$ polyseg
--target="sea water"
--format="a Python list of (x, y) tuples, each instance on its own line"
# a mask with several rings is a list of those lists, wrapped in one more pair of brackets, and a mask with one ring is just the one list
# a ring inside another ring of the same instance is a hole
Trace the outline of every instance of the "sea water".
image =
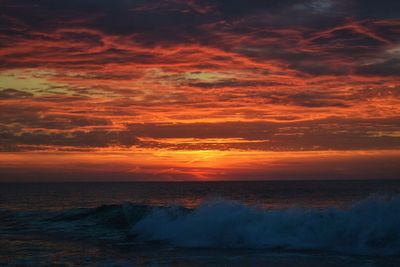
[(400, 181), (276, 181), (254, 182), (176, 182), (88, 183), (0, 183), (0, 266), (232, 266), (400, 266)]

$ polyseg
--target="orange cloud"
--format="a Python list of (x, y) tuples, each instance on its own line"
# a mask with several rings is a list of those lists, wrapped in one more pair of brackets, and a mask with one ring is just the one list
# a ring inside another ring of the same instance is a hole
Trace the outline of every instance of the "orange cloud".
[[(351, 167), (351, 162), (364, 162), (359, 152), (374, 153), (367, 161), (381, 163), (387, 156), (393, 159), (400, 145), (399, 127), (400, 101), (400, 45), (398, 39), (400, 24), (394, 0), (382, 5), (357, 0), (332, 2), (328, 5), (307, 4), (297, 1), (262, 2), (226, 1), (147, 1), (139, 4), (134, 1), (117, 1), (110, 3), (90, 1), (84, 4), (77, 0), (52, 2), (42, 1), (34, 6), (26, 0), (6, 1), (0, 19), (4, 26), (0, 27), (0, 150), (4, 152), (2, 170), (6, 173), (9, 167), (6, 157), (12, 156), (18, 165), (37, 170), (37, 163), (54, 157), (55, 163), (40, 164), (42, 170), (59, 169), (65, 161), (79, 171), (78, 160), (85, 161), (85, 171), (94, 170), (105, 162), (115, 163), (129, 178), (131, 167), (150, 179), (165, 177), (228, 179), (236, 173), (246, 173), (251, 177), (272, 177), (275, 172), (284, 177), (277, 167), (259, 168), (264, 158), (283, 157), (282, 166), (299, 156), (298, 175), (306, 178), (321, 156), (329, 158), (322, 165), (333, 173), (342, 163), (350, 177), (358, 177), (359, 166)], [(134, 156), (146, 161), (145, 165), (128, 163), (128, 151), (144, 151)], [(203, 156), (218, 161), (216, 165), (200, 160)], [(385, 176), (396, 176), (396, 170), (392, 166)], [(296, 176), (296, 164), (291, 164), (290, 175)], [(104, 172), (117, 172), (116, 168), (104, 168)], [(122, 157), (116, 161), (106, 153)], [(243, 167), (240, 163), (243, 159), (250, 165)], [(159, 155), (166, 155), (167, 161), (160, 160)]]

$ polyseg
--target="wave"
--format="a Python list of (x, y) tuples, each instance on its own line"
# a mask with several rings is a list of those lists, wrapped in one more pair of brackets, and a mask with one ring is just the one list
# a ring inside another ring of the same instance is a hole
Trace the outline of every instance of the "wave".
[(250, 248), (296, 250), (314, 250), (338, 252), (356, 254), (381, 255), (395, 255), (400, 254), (400, 198), (386, 199), (382, 197), (376, 197), (359, 202), (347, 209), (327, 208), (322, 210), (294, 208), (277, 210), (265, 210), (255, 207), (251, 207), (238, 203), (222, 201), (214, 202), (208, 202), (189, 212), (174, 208), (156, 209), (132, 226), (131, 232), (142, 240), (151, 241), (161, 240), (175, 246), (184, 247)]
[[(196, 208), (190, 209), (177, 206), (160, 207), (130, 204), (126, 203), (121, 205), (106, 205), (96, 208), (83, 208), (57, 212), (40, 213), (40, 219), (36, 218), (28, 211), (31, 225), (47, 233), (61, 233), (76, 238), (92, 238), (104, 240), (111, 242), (118, 242), (129, 239), (135, 242), (151, 243), (155, 241), (176, 247), (197, 248), (231, 248), (288, 250), (293, 251), (306, 250), (364, 255), (400, 255), (400, 197), (372, 197), (359, 202), (346, 209), (332, 207), (321, 209), (305, 208), (265, 209), (255, 206), (250, 206), (235, 202), (221, 200), (205, 202)], [(16, 218), (27, 218), (20, 212)], [(9, 213), (2, 215), (9, 218)]]

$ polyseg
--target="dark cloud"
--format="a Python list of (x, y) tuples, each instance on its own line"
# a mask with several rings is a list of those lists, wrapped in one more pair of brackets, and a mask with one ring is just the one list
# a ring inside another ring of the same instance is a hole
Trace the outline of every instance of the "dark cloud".
[[(255, 60), (262, 61), (276, 59), (290, 68), (312, 75), (345, 75), (366, 56), (375, 57), (391, 43), (399, 41), (398, 32), (399, 24), (389, 20), (399, 18), (398, 2), (394, 1), (377, 2), (373, 1), (291, 0), (277, 1), (245, 1), (241, 0), (227, 1), (154, 1), (129, 0), (125, 1), (81, 1), (77, 0), (65, 1), (40, 0), (33, 2), (25, 0), (3, 0), (1, 18), (6, 26), (0, 30), (0, 38), (5, 47), (12, 47), (21, 41), (38, 42), (54, 42), (54, 46), (35, 50), (34, 55), (25, 51), (16, 51), (3, 57), (0, 64), (4, 68), (40, 67), (44, 64), (55, 67), (67, 66), (73, 68), (100, 66), (107, 64), (126, 64), (133, 62), (140, 64), (174, 64), (183, 63), (182, 57), (167, 58), (161, 57), (152, 51), (136, 51), (123, 48), (122, 42), (111, 45), (106, 40), (108, 36), (122, 36), (146, 48), (153, 47), (171, 47), (188, 44), (214, 47), (227, 51), (233, 51)], [(393, 65), (378, 65), (379, 72), (391, 72)], [(99, 51), (89, 51), (94, 47), (98, 47)]]
[(270, 104), (291, 105), (305, 107), (315, 108), (324, 107), (347, 107), (351, 106), (351, 102), (348, 96), (344, 96), (337, 92), (326, 92), (318, 90), (310, 91), (312, 90), (304, 90), (301, 92), (295, 92), (293, 93), (289, 92), (281, 91), (274, 89), (276, 90), (264, 91), (257, 91), (255, 90), (246, 92), (246, 96), (251, 98), (264, 100), (265, 103)]
[(9, 88), (7, 89), (0, 90), (0, 99), (10, 99), (27, 98), (31, 97), (34, 95), (31, 93), (14, 89)]
[(41, 128), (49, 130), (52, 129), (71, 129), (88, 126), (109, 126), (113, 123), (108, 119), (84, 116), (80, 115), (68, 115), (47, 113), (48, 108), (41, 106), (26, 106), (4, 105), (0, 107), (0, 119), (2, 124), (17, 124), (21, 127), (26, 128)]
[(18, 135), (7, 133), (2, 133), (4, 140), (3, 145), (7, 147), (17, 147), (22, 145), (41, 146), (48, 146), (63, 147), (92, 148), (107, 147), (112, 146), (129, 147), (135, 145), (138, 141), (136, 137), (131, 132), (123, 131), (105, 131), (95, 130), (87, 132), (80, 131), (55, 133), (35, 132), (26, 132)]
[[(22, 24), (27, 25), (27, 30), (53, 31), (58, 28), (79, 27), (81, 26), (102, 31), (107, 34), (122, 35), (138, 34), (137, 39), (149, 44), (155, 44), (162, 39), (165, 43), (189, 40), (191, 39), (187, 35), (194, 36), (198, 25), (209, 20), (208, 16), (203, 16), (191, 9), (189, 5), (179, 1), (172, 1), (168, 3), (163, 3), (160, 1), (142, 1), (138, 0), (124, 1), (93, 1), (91, 0), (83, 2), (78, 0), (66, 1), (56, 1), (41, 0), (33, 3), (29, 1), (19, 0), (17, 4), (15, 1), (3, 1), (3, 12)], [(75, 39), (78, 36), (69, 36)], [(7, 23), (11, 23), (9, 19)]]
[[(65, 147), (75, 147), (75, 149), (109, 147), (116, 146), (125, 148), (133, 146), (157, 149), (162, 148), (184, 150), (208, 150), (212, 149), (223, 150), (239, 149), (244, 150), (285, 151), (334, 150), (385, 149), (391, 149), (400, 148), (400, 137), (398, 133), (400, 126), (400, 120), (396, 117), (385, 119), (348, 119), (332, 118), (324, 120), (280, 123), (268, 122), (236, 122), (214, 123), (182, 123), (178, 124), (158, 123), (130, 124), (126, 130), (101, 130), (58, 132), (33, 131), (17, 133), (5, 129), (1, 132), (1, 141), (2, 150), (9, 151), (17, 150), (27, 146), (33, 146), (24, 149), (34, 150), (44, 146), (48, 146), (61, 149)], [(173, 139), (176, 143), (165, 142), (169, 139)]]
[(385, 0), (381, 1), (367, 0), (355, 0), (353, 6), (355, 8), (351, 9), (355, 12), (355, 16), (362, 18), (380, 19), (385, 18), (400, 18), (400, 2), (395, 0)]
[(227, 79), (225, 80), (218, 81), (212, 82), (188, 82), (187, 84), (193, 87), (208, 88), (238, 87), (242, 88), (247, 87), (272, 87), (284, 85), (286, 84), (278, 82), (270, 81), (246, 80), (232, 79)]
[(292, 5), (304, 2), (300, 0), (292, 0), (270, 1), (256, 0), (252, 1), (238, 0), (222, 0), (218, 1), (210, 1), (209, 4), (213, 6), (221, 15), (230, 18), (236, 18), (260, 12), (261, 13), (273, 13), (282, 10), (286, 9)]
[(368, 64), (359, 66), (355, 69), (355, 73), (362, 75), (371, 76), (393, 76), (398, 77), (400, 73), (400, 58), (392, 58), (386, 60), (382, 62)]
[[(261, 150), (283, 151), (300, 150), (332, 150), (371, 149), (392, 149), (396, 147), (400, 147), (400, 137), (395, 134), (400, 125), (396, 118), (390, 119), (373, 119), (357, 120), (332, 118), (324, 120), (283, 123), (263, 122), (237, 122), (215, 123), (194, 123), (172, 124), (154, 124), (150, 123), (129, 125), (129, 129), (138, 137), (148, 137), (159, 139), (160, 143), (151, 143), (150, 146), (161, 147), (166, 147), (162, 143), (162, 138), (197, 138), (202, 139), (223, 138), (227, 138), (226, 143), (220, 144), (211, 142), (205, 145), (200, 141), (189, 144), (186, 143), (178, 144), (166, 145), (177, 149), (230, 149)], [(238, 144), (228, 138), (241, 138), (244, 142)], [(388, 135), (382, 134), (389, 131)], [(394, 132), (393, 136), (389, 133)]]
[(292, 103), (296, 105), (307, 107), (346, 107), (350, 105), (344, 100), (339, 97), (341, 96), (337, 96), (321, 93), (309, 93), (305, 92), (303, 93), (298, 93), (288, 97), (290, 99), (289, 103)]

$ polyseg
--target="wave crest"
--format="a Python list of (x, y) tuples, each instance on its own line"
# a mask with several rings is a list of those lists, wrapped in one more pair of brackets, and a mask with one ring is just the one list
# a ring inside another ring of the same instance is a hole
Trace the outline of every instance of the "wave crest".
[(164, 241), (174, 246), (185, 247), (253, 248), (300, 250), (317, 250), (356, 254), (391, 255), (400, 254), (400, 197), (388, 199), (383, 197), (374, 197), (357, 203), (347, 209), (330, 208), (322, 209), (313, 209), (295, 208), (276, 210), (266, 210), (256, 207), (250, 207), (239, 203), (223, 201), (206, 202), (197, 208), (190, 211), (175, 207), (163, 208), (155, 208), (136, 223), (131, 226), (130, 233), (143, 241)]

